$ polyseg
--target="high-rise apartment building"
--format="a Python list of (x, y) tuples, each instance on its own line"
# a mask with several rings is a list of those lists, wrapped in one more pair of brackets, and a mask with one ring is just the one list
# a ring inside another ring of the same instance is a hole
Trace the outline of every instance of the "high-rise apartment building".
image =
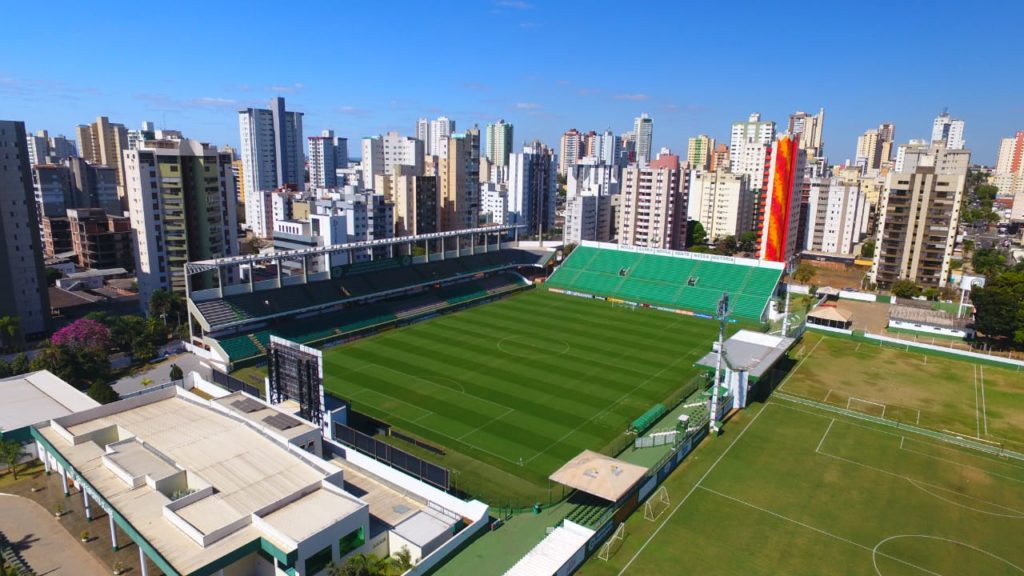
[(475, 227), (478, 221), (480, 180), (479, 165), (480, 134), (478, 129), (474, 128), (460, 134), (455, 134), (448, 138), (447, 155), (438, 160), (438, 165), (440, 212), (440, 231), (450, 231)]
[(394, 206), (394, 230), (395, 236), (415, 235), (438, 232), (440, 216), (438, 177), (413, 174), (409, 167), (399, 166), (389, 178), (393, 181), (390, 187)]
[(880, 143), (880, 163), (887, 163), (892, 161), (892, 156), (895, 139), (895, 125), (892, 123), (881, 123), (878, 129), (878, 139)]
[(755, 194), (747, 189), (748, 179), (742, 175), (730, 173), (724, 169), (712, 172), (699, 170), (691, 170), (687, 206), (687, 215), (689, 220), (700, 222), (707, 234), (709, 240), (713, 242), (728, 236), (738, 237), (743, 233), (751, 230)]
[(729, 146), (723, 143), (719, 143), (714, 148), (710, 156), (709, 169), (710, 171), (723, 170), (729, 170), (730, 166)]
[(687, 156), (687, 161), (691, 170), (709, 170), (712, 158), (712, 152), (715, 147), (715, 139), (703, 134), (688, 139)]
[(875, 242), (876, 247), (869, 278), (881, 287), (887, 287), (897, 280), (907, 279), (923, 286), (942, 288), (946, 285), (957, 232), (960, 211), (970, 160), (970, 151), (950, 149), (941, 140), (929, 146), (900, 147), (904, 154), (901, 171), (892, 171), (887, 175), (885, 189), (878, 208)]
[[(276, 97), (271, 100), (270, 109), (249, 108), (239, 111), (241, 158), (243, 167), (244, 189), (248, 192), (268, 191), (283, 187), (304, 191), (305, 183), (305, 167), (303, 129), (302, 123), (303, 113), (286, 111), (284, 98)], [(256, 213), (251, 201), (254, 195), (246, 194), (246, 226), (259, 236), (266, 237), (273, 232)]]
[(564, 133), (561, 137), (559, 146), (558, 171), (559, 175), (566, 176), (571, 169), (579, 160), (582, 156), (583, 137), (577, 129), (573, 128)]
[(390, 175), (394, 173), (394, 166), (399, 165), (411, 167), (414, 173), (423, 174), (424, 148), (423, 142), (418, 139), (404, 136), (396, 132), (392, 131), (377, 137), (362, 138), (362, 160), (364, 187), (370, 189), (374, 184), (374, 177), (378, 175)]
[(647, 113), (642, 113), (640, 117), (635, 118), (634, 125), (634, 129), (636, 148), (636, 161), (642, 165), (646, 164), (652, 161), (653, 147), (653, 121)]
[(320, 136), (312, 136), (308, 138), (309, 146), (309, 186), (314, 189), (321, 188), (333, 188), (338, 186), (337, 175), (337, 169), (344, 169), (348, 167), (348, 152), (347, 139), (335, 136), (333, 130), (323, 130)]
[(867, 231), (868, 219), (868, 205), (861, 192), (859, 184), (844, 182), (838, 178), (814, 178), (809, 181), (808, 198), (808, 219), (806, 241), (802, 249), (833, 254), (853, 254), (855, 245)]
[(651, 161), (648, 165), (632, 164), (625, 168), (621, 177), (622, 203), (619, 237), (620, 243), (637, 246), (678, 250), (684, 248), (687, 228), (686, 170), (680, 167), (678, 156), (667, 154)]
[(597, 160), (604, 164), (609, 165), (622, 166), (622, 151), (621, 138), (617, 136), (609, 129), (604, 132), (597, 135), (597, 149), (594, 155)]
[(486, 149), (485, 156), (494, 166), (503, 167), (508, 166), (508, 159), (513, 147), (513, 125), (504, 121), (503, 119), (499, 119), (496, 123), (487, 125), (486, 130)]
[(882, 164), (891, 161), (893, 141), (895, 134), (895, 126), (891, 123), (881, 123), (877, 129), (870, 129), (858, 137), (854, 164), (862, 168), (862, 173), (875, 172), (881, 169)]
[(805, 151), (809, 161), (814, 158), (820, 158), (824, 156), (823, 143), (823, 131), (825, 115), (824, 108), (820, 108), (817, 114), (812, 114), (802, 111), (798, 111), (790, 115), (787, 128), (787, 132), (793, 136), (799, 138), (799, 147)]
[(521, 224), (527, 227), (520, 235), (535, 236), (548, 232), (554, 225), (555, 209), (557, 189), (555, 153), (537, 140), (523, 147), (522, 153), (510, 154), (508, 194), (508, 220), (505, 224)]
[(755, 223), (755, 228), (758, 235), (759, 259), (791, 264), (799, 250), (798, 241), (801, 196), (800, 189), (806, 156), (804, 151), (800, 149), (797, 140), (787, 135), (773, 142), (765, 173), (765, 178), (758, 209), (759, 217)]
[[(140, 149), (126, 152), (124, 158), (129, 193), (130, 217), (136, 248), (136, 271), (142, 308), (146, 309), (151, 294), (159, 288), (184, 292), (186, 285), (184, 266), (186, 262), (238, 255), (236, 205), (233, 193), (231, 155), (194, 140), (148, 140)], [(193, 279), (192, 288), (197, 289), (216, 287), (216, 278), (201, 276)]]
[(124, 173), (122, 165), (123, 152), (128, 149), (127, 130), (123, 124), (111, 123), (107, 117), (101, 115), (93, 124), (76, 126), (76, 136), (80, 150), (80, 157), (92, 163), (106, 166), (114, 169), (117, 180), (117, 189), (122, 209), (127, 209), (126, 187)]
[(425, 118), (421, 118), (417, 120), (416, 139), (423, 141), (424, 151), (425, 154), (439, 156), (443, 154), (443, 147), (447, 144), (447, 140), (456, 130), (455, 121), (443, 116), (433, 120), (429, 120)]
[(729, 154), (730, 158), (733, 163), (732, 172), (741, 174), (742, 170), (737, 170), (735, 164), (742, 156), (742, 147), (749, 143), (770, 147), (775, 138), (776, 126), (773, 121), (761, 121), (760, 113), (752, 113), (746, 122), (737, 122), (732, 124), (730, 137)]
[(957, 119), (953, 119), (948, 112), (944, 111), (936, 117), (933, 123), (931, 143), (944, 142), (947, 149), (954, 150), (961, 150), (965, 148), (964, 133), (965, 124), (963, 120)]
[(67, 210), (66, 217), (70, 234), (72, 249), (75, 253), (78, 266), (88, 269), (100, 269), (123, 268), (131, 272), (135, 268), (134, 251), (130, 219), (122, 216), (110, 215), (100, 208), (76, 208)]
[(570, 171), (567, 178), (565, 211), (564, 238), (565, 243), (578, 243), (583, 240), (602, 241), (610, 241), (618, 237), (618, 210), (620, 206), (620, 169), (615, 163), (610, 164), (591, 158), (585, 158)]
[(69, 168), (63, 165), (45, 164), (36, 164), (32, 169), (32, 178), (35, 197), (35, 203), (39, 217), (63, 217), (68, 207), (73, 207), (74, 201), (72, 194), (71, 174)]
[[(1000, 195), (1024, 195), (1024, 130), (1017, 132), (1014, 137), (1001, 139), (996, 165), (993, 174), (993, 184), (998, 187)], [(1014, 220), (1022, 217), (1014, 215)]]
[(42, 246), (39, 232), (27, 146), (27, 136), (24, 123), (19, 121), (0, 121), (0, 240), (0, 316), (10, 316), (19, 318), (22, 335), (27, 338), (42, 337), (48, 330), (50, 315), (48, 289), (44, 271)]

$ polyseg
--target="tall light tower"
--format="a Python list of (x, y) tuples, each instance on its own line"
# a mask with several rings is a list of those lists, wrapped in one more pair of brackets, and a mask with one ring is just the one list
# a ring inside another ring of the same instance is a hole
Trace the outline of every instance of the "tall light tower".
[(723, 360), (725, 352), (724, 348), (725, 332), (729, 310), (729, 298), (728, 293), (724, 293), (718, 303), (717, 312), (717, 316), (720, 325), (718, 343), (718, 352), (714, 380), (712, 386), (711, 420), (709, 425), (711, 432), (717, 434), (720, 430), (718, 424), (719, 390), (722, 371)]

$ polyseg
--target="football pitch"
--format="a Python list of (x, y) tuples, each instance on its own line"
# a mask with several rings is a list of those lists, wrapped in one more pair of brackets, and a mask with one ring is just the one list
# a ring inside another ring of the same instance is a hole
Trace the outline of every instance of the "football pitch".
[(816, 574), (898, 576), (969, 574), (1004, 575), (1024, 573), (1024, 549), (1018, 543), (1024, 516), (1024, 462), (1000, 458), (925, 436), (773, 397), (765, 404), (756, 404), (727, 423), (723, 436), (706, 440), (665, 483), (670, 501), (647, 518), (638, 511), (626, 522), (625, 535), (607, 562), (593, 555), (578, 573), (583, 575), (628, 574)]
[(808, 332), (796, 347), (794, 357), (798, 362), (778, 390), (786, 393), (891, 420), (968, 438), (1024, 453), (1024, 372), (1014, 367), (1000, 367), (951, 358), (900, 346), (875, 342), (855, 342), (837, 337)]
[(539, 288), (491, 303), (362, 339), (324, 352), (325, 390), (352, 403), (352, 408), (445, 449), (443, 457), (393, 440), (399, 446), (454, 470), (455, 487), (497, 505), (511, 501), (524, 505), (548, 491), (547, 476), (584, 449), (600, 450), (622, 442), (628, 424), (656, 403), (663, 402), (699, 372), (693, 363), (710, 350), (718, 329), (714, 321), (650, 310), (622, 308), (608, 303), (555, 294)]

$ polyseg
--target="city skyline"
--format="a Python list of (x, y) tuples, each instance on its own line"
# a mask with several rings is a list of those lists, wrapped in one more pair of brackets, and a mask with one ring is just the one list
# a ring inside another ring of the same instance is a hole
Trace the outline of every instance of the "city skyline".
[[(463, 129), (504, 119), (516, 126), (514, 150), (537, 138), (553, 147), (566, 129), (626, 132), (645, 111), (655, 120), (653, 151), (666, 147), (685, 155), (687, 139), (702, 133), (726, 142), (731, 124), (756, 112), (782, 126), (793, 111), (828, 111), (824, 134), (825, 153), (833, 165), (855, 160), (856, 137), (885, 121), (895, 123), (898, 142), (930, 137), (933, 118), (944, 109), (967, 123), (964, 136), (976, 162), (994, 165), (1000, 140), (1024, 126), (1024, 107), (1014, 100), (1013, 78), (973, 72), (1013, 67), (1012, 23), (1024, 13), (1022, 6), (997, 2), (989, 11), (956, 13), (962, 36), (956, 47), (922, 59), (920, 49), (948, 33), (949, 11), (910, 4), (886, 7), (887, 19), (877, 19), (871, 9), (819, 21), (813, 50), (797, 51), (800, 38), (780, 31), (766, 37), (762, 30), (785, 30), (794, 14), (769, 5), (705, 6), (699, 15), (669, 3), (625, 13), (612, 3), (593, 4), (587, 12), (560, 5), (501, 0), (469, 5), (403, 6), (401, 18), (388, 19), (385, 29), (371, 6), (320, 6), (287, 12), (256, 9), (240, 12), (228, 6), (206, 6), (203, 13), (180, 22), (198, 42), (178, 45), (182, 62), (216, 53), (215, 61), (235, 62), (233, 66), (194, 66), (187, 71), (142, 67), (148, 53), (130, 49), (149, 38), (149, 21), (113, 6), (63, 8), (76, 16), (47, 23), (51, 34), (76, 44), (98, 23), (123, 35), (121, 41), (99, 46), (90, 62), (108, 60), (118, 64), (112, 73), (96, 76), (96, 66), (76, 59), (55, 59), (10, 51), (0, 58), (0, 100), (10, 116), (25, 120), (28, 130), (73, 136), (75, 127), (102, 115), (133, 129), (146, 119), (213, 144), (238, 146), (237, 111), (249, 107), (265, 107), (272, 95), (286, 96), (290, 109), (301, 112), (310, 135), (327, 128), (352, 140), (393, 130), (414, 136), (417, 118), (447, 115)], [(613, 33), (641, 26), (648, 27), (646, 54), (615, 50), (600, 58), (581, 58), (568, 66), (520, 56), (523, 45), (555, 49), (563, 31)], [(461, 34), (492, 34), (488, 50), (466, 50), (464, 42), (434, 43), (437, 66), (402, 66), (408, 45), (378, 40), (382, 29), (398, 38), (415, 38), (442, 24)], [(301, 42), (246, 58), (252, 30), (266, 29), (272, 18), (277, 26), (302, 29), (304, 37), (329, 36), (343, 29), (343, 41), (311, 55)], [(717, 63), (735, 60), (772, 45), (791, 60), (765, 59), (761, 87), (747, 90), (744, 78)], [(29, 6), (15, 5), (8, 17), (26, 24), (12, 30), (12, 43), (26, 45), (40, 15)], [(689, 58), (677, 40), (708, 47), (703, 58)], [(358, 56), (363, 45), (374, 45), (373, 59)], [(885, 39), (866, 49), (860, 39), (869, 37)], [(893, 35), (893, 25), (913, 21)], [(653, 10), (666, 17), (648, 18)]]

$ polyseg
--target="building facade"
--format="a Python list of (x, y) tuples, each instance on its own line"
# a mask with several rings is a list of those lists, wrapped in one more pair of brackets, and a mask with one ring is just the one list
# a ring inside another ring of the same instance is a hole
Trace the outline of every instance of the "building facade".
[(650, 163), (653, 158), (653, 121), (647, 113), (642, 113), (640, 117), (635, 118), (634, 126), (636, 158), (636, 162), (642, 165)]
[(272, 98), (270, 109), (249, 108), (239, 111), (239, 119), (242, 167), (246, 197), (246, 227), (262, 238), (268, 236), (272, 229), (254, 214), (256, 207), (251, 205), (249, 192), (272, 190), (286, 186), (296, 190), (305, 190), (305, 164), (303, 130), (303, 113), (286, 111), (284, 98)]
[(519, 234), (534, 236), (546, 233), (554, 226), (555, 210), (557, 192), (556, 159), (553, 151), (537, 141), (523, 147), (522, 152), (510, 155), (508, 195), (508, 220), (505, 224), (522, 224), (527, 228)]
[(936, 117), (933, 123), (931, 142), (936, 143), (943, 142), (946, 148), (952, 150), (961, 150), (965, 148), (964, 132), (965, 124), (963, 120), (952, 118), (948, 112), (944, 111)]
[(736, 163), (741, 156), (741, 148), (748, 143), (752, 143), (767, 147), (771, 146), (775, 138), (776, 124), (771, 121), (761, 121), (761, 113), (752, 113), (746, 122), (737, 122), (732, 124), (730, 136), (729, 154), (732, 164), (732, 173), (743, 173), (743, 171), (737, 168)]
[(680, 167), (678, 156), (664, 155), (646, 165), (632, 164), (625, 168), (621, 177), (622, 205), (619, 237), (620, 243), (636, 246), (679, 250), (684, 248), (687, 228), (686, 217), (686, 170)]
[(486, 130), (486, 149), (485, 156), (494, 166), (503, 167), (508, 166), (508, 160), (513, 148), (513, 125), (504, 121), (503, 119), (499, 119), (496, 123), (487, 125)]
[(560, 138), (559, 151), (559, 155), (558, 174), (565, 177), (571, 169), (579, 160), (582, 156), (581, 152), (583, 144), (582, 136), (580, 132), (573, 128), (564, 133)]
[(80, 157), (94, 164), (106, 166), (114, 170), (117, 181), (118, 197), (123, 210), (127, 209), (126, 188), (124, 172), (122, 165), (123, 152), (128, 150), (127, 130), (123, 124), (111, 123), (107, 117), (101, 115), (93, 124), (81, 125), (76, 128), (76, 136), (80, 151)]
[[(184, 292), (186, 285), (183, 265), (187, 262), (238, 255), (236, 203), (234, 198), (230, 155), (193, 139), (147, 141), (142, 148), (124, 153), (129, 194), (130, 216), (136, 249), (136, 269), (141, 305), (146, 309), (151, 294), (158, 289)], [(215, 287), (214, 278), (196, 278), (191, 285), (198, 289)]]
[(687, 156), (687, 161), (691, 170), (709, 170), (712, 157), (712, 152), (715, 147), (715, 139), (703, 134), (688, 139)]
[(869, 208), (858, 183), (846, 183), (835, 177), (810, 179), (808, 197), (808, 228), (804, 250), (847, 255), (854, 254), (854, 247), (867, 231)]
[(887, 176), (885, 190), (879, 204), (875, 254), (869, 278), (881, 287), (888, 287), (897, 280), (906, 279), (923, 286), (943, 288), (948, 279), (970, 159), (970, 151), (949, 149), (941, 141), (926, 148), (915, 147), (904, 152), (903, 170), (891, 172)]
[(374, 177), (378, 175), (390, 175), (394, 173), (394, 166), (399, 165), (411, 167), (415, 174), (422, 174), (424, 163), (424, 146), (422, 141), (404, 136), (393, 131), (377, 137), (363, 138), (362, 143), (363, 186), (369, 190), (374, 184)]
[(755, 193), (748, 190), (746, 176), (730, 173), (725, 170), (709, 171), (694, 170), (690, 172), (689, 194), (687, 201), (687, 214), (689, 220), (700, 222), (708, 236), (708, 240), (714, 242), (729, 235), (738, 239), (740, 235), (752, 229), (753, 206)]
[(798, 234), (801, 197), (800, 187), (804, 170), (805, 154), (799, 147), (797, 140), (788, 136), (784, 136), (773, 143), (767, 166), (758, 209), (759, 217), (755, 223), (755, 228), (758, 235), (759, 258), (763, 260), (792, 264), (798, 251)]
[(790, 115), (787, 128), (787, 132), (795, 137), (799, 138), (799, 145), (805, 152), (809, 160), (824, 157), (823, 140), (823, 130), (825, 117), (824, 108), (820, 108), (818, 114), (812, 114), (802, 111), (798, 111)]
[(309, 146), (309, 185), (312, 189), (337, 187), (339, 184), (337, 178), (337, 170), (348, 168), (348, 147), (346, 138), (335, 137), (333, 130), (323, 130), (320, 136), (312, 136), (308, 138)]

